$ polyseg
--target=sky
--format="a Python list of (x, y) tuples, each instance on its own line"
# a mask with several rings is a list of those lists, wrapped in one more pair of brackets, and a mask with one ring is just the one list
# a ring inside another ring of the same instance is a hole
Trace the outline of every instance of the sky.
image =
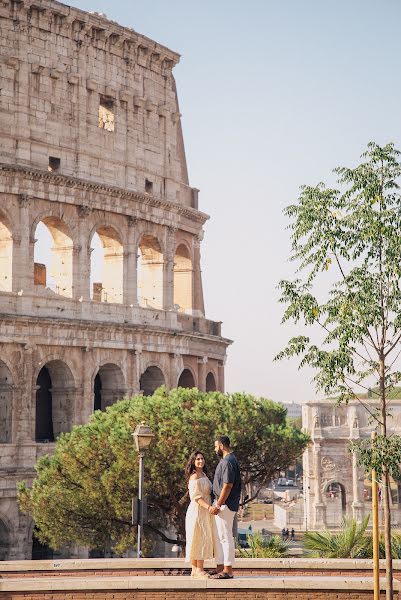
[(285, 402), (303, 402), (317, 397), (310, 370), (299, 371), (296, 361), (277, 363), (272, 359), (298, 329), (281, 325), (283, 306), (278, 303), (278, 281), (294, 277), (294, 264), (289, 262), (290, 236), (282, 209), (297, 200), (300, 186), (323, 181), (331, 185), (336, 181), (331, 170), (340, 165), (354, 166), (369, 141), (401, 143), (401, 82), (400, 75), (401, 38), (399, 31), (401, 4), (398, 0), (274, 0), (129, 0), (75, 0), (69, 4), (88, 11), (105, 12), (108, 18), (130, 27), (180, 53), (182, 58), (174, 71), (177, 82), (189, 173), (191, 186), (200, 188), (200, 209), (212, 217), (206, 225), (202, 251), (203, 280), (207, 318), (223, 321), (223, 335), (235, 341), (229, 349), (226, 370), (226, 391), (243, 391)]

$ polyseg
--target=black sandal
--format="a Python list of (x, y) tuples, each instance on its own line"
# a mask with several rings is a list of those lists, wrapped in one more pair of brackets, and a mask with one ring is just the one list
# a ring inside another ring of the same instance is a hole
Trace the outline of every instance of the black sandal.
[(209, 576), (210, 579), (218, 580), (222, 580), (233, 579), (234, 577), (234, 576), (229, 574), (229, 573), (222, 571), (224, 572), (219, 572)]

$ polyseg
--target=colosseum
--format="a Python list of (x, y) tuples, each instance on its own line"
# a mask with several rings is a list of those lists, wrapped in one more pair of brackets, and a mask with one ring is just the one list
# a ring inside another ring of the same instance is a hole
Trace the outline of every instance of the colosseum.
[(85, 423), (94, 410), (103, 409), (124, 396), (140, 393), (149, 396), (160, 384), (224, 391), (224, 362), (229, 341), (221, 336), (221, 323), (205, 319), (200, 262), (200, 248), (207, 215), (198, 209), (198, 190), (189, 185), (177, 93), (172, 71), (180, 55), (153, 41), (98, 14), (90, 14), (51, 0), (0, 0), (0, 316), (0, 560), (46, 557), (46, 550), (33, 539), (33, 523), (18, 511), (15, 486), (20, 479), (32, 480), (36, 458), (52, 451), (55, 438), (76, 424)]

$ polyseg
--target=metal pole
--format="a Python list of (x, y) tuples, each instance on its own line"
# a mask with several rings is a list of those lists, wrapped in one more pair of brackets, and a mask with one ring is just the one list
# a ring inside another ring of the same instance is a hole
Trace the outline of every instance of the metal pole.
[(143, 529), (143, 501), (144, 479), (144, 454), (139, 452), (139, 478), (138, 501), (138, 520), (137, 543), (137, 557), (140, 558), (142, 557), (142, 551)]
[[(374, 600), (379, 600), (380, 596), (380, 584), (379, 579), (380, 575), (379, 558), (379, 531), (378, 508), (378, 495), (377, 476), (376, 471), (372, 468), (372, 508), (373, 530), (373, 568), (374, 590)], [(376, 432), (372, 432), (371, 437), (373, 444), (376, 437)]]

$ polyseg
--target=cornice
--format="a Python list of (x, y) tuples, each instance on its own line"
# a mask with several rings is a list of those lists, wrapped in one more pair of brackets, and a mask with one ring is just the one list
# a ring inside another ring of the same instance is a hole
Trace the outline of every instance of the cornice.
[(159, 199), (148, 194), (142, 194), (138, 192), (101, 183), (61, 174), (56, 174), (27, 166), (11, 164), (0, 163), (0, 172), (9, 173), (19, 173), (30, 178), (32, 180), (64, 187), (72, 189), (76, 189), (87, 192), (102, 193), (116, 198), (139, 201), (143, 205), (163, 209), (182, 216), (202, 225), (209, 219), (209, 215), (195, 209), (165, 200)]
[[(105, 321), (101, 322), (97, 322), (81, 319), (64, 319), (48, 317), (41, 317), (26, 315), (18, 315), (0, 312), (0, 317), (3, 324), (16, 322), (34, 326), (41, 324), (54, 328), (81, 329), (93, 332), (112, 329), (128, 334), (145, 333), (158, 336), (164, 339), (177, 338), (184, 340), (191, 340), (212, 342), (217, 345), (227, 347), (233, 343), (232, 340), (218, 336), (209, 335), (198, 332), (190, 332), (177, 329), (162, 328), (147, 324), (123, 323), (125, 324)], [(85, 347), (88, 341), (82, 341), (82, 344), (76, 345)], [(0, 344), (4, 343), (0, 335)]]

